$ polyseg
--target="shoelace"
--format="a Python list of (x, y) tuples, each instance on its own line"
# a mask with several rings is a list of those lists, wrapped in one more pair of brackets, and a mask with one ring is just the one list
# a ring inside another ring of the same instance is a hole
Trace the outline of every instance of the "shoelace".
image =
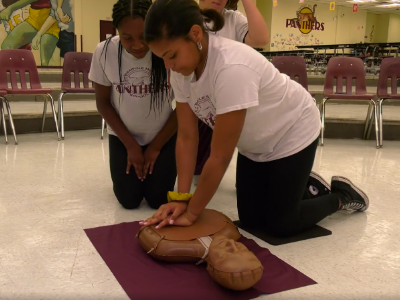
[(359, 202), (350, 202), (344, 205), (342, 205), (342, 209), (344, 210), (351, 209), (358, 210), (364, 208), (365, 205)]

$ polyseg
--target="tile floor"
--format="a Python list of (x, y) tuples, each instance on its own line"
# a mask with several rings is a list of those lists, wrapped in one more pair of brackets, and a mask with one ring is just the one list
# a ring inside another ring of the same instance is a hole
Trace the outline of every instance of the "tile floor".
[[(332, 119), (365, 121), (368, 106), (366, 101), (364, 105), (344, 104), (326, 103), (326, 119)], [(9, 101), (14, 118), (18, 115), (41, 115), (43, 111), (43, 102), (23, 102)], [(97, 113), (96, 105), (94, 100), (72, 100), (68, 101), (64, 101), (64, 113), (75, 113), (84, 112)], [(386, 101), (383, 107), (384, 118), (385, 122), (392, 121), (400, 121), (400, 106), (388, 105)], [(48, 105), (48, 114), (51, 114), (51, 109)], [(56, 100), (55, 105), (57, 110), (57, 102)]]
[[(53, 133), (19, 135), (19, 146), (0, 144), (0, 299), (97, 299), (129, 299), (84, 233), (82, 229), (143, 219), (151, 214), (152, 210), (143, 202), (139, 210), (127, 211), (119, 205), (113, 195), (108, 166), (108, 153), (107, 140), (100, 140), (100, 130), (91, 131), (69, 132), (65, 141), (57, 142)], [(325, 146), (318, 149), (314, 169), (327, 179), (336, 174), (348, 177), (360, 186), (369, 196), (371, 204), (368, 212), (349, 215), (337, 213), (322, 221), (320, 225), (334, 232), (331, 236), (275, 247), (254, 238), (261, 245), (267, 247), (276, 255), (315, 280), (319, 284), (268, 296), (264, 295), (260, 299), (400, 299), (400, 217), (400, 174), (398, 170), (400, 161), (400, 142), (386, 142), (383, 149), (375, 150), (374, 141), (342, 140), (326, 140)], [(209, 207), (221, 210), (234, 220), (238, 217), (235, 207), (235, 161), (233, 160), (218, 191)]]

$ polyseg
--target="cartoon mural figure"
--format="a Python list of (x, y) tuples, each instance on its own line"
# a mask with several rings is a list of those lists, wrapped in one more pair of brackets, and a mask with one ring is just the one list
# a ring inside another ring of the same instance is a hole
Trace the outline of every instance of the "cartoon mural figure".
[(75, 50), (74, 31), (74, 23), (72, 20), (72, 7), (71, 3), (67, 3), (70, 5), (63, 5), (65, 0), (50, 0), (51, 5), (51, 9), (50, 14), (47, 19), (45, 23), (33, 39), (32, 42), (32, 49), (38, 50), (44, 33), (52, 26), (57, 23), (57, 26), (60, 30), (58, 40), (56, 45), (60, 50), (60, 57), (64, 57), (66, 53)]
[(60, 30), (56, 23), (51, 24), (51, 19), (49, 18), (51, 11), (51, 5), (50, 0), (19, 0), (4, 10), (0, 14), (0, 19), (8, 19), (11, 14), (16, 10), (25, 7), (26, 5), (31, 4), (29, 11), (29, 17), (15, 28), (11, 32), (5, 39), (2, 44), (2, 49), (17, 49), (27, 44), (31, 43), (37, 34), (42, 35), (40, 46), (41, 65), (47, 67), (52, 56), (58, 40)]
[(67, 52), (71, 52), (75, 51), (75, 39), (73, 13), (73, 0), (51, 0), (52, 7), (56, 12), (56, 17), (58, 24), (59, 29), (60, 27), (59, 40), (57, 46), (60, 50), (60, 57), (63, 58)]
[[(70, 3), (64, 6), (64, 0), (18, 0), (0, 12), (0, 20), (8, 20), (14, 12), (30, 4), (29, 13), (29, 17), (22, 22), (10, 32), (4, 40), (1, 46), (2, 49), (18, 49), (28, 44), (32, 44), (32, 49), (36, 50), (40, 49), (40, 58), (42, 66), (48, 66), (57, 45), (60, 48), (63, 55), (71, 48), (68, 41), (65, 43), (66, 36), (70, 37), (71, 26), (73, 31), (73, 23), (70, 25), (72, 18), (72, 9)], [(66, 31), (62, 35), (62, 41), (59, 40), (60, 34), (60, 26), (62, 27), (61, 31)], [(68, 14), (62, 10), (69, 7)], [(71, 49), (74, 50), (74, 44)]]
[(315, 15), (317, 5), (315, 3), (312, 10), (308, 8), (304, 8), (298, 11), (297, 14), (297, 20), (300, 22), (310, 21), (314, 23), (317, 22)]
[[(1, 24), (4, 26), (7, 36), (16, 26), (24, 21), (22, 9), (18, 9), (11, 13), (9, 20), (1, 20)], [(0, 0), (0, 12), (1, 12), (11, 5), (18, 1), (19, 0)]]

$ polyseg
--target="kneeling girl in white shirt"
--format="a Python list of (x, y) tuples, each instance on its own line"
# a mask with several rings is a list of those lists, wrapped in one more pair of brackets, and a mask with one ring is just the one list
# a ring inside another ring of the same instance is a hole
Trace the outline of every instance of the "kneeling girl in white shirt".
[(223, 17), (214, 10), (201, 10), (195, 1), (187, 0), (156, 0), (149, 11), (145, 24), (145, 38), (154, 54), (163, 58), (167, 68), (172, 70), (171, 81), (177, 102), (178, 134), (176, 152), (178, 172), (178, 193), (189, 193), (195, 165), (198, 139), (197, 117), (214, 129), (211, 147), (211, 154), (205, 165), (196, 190), (189, 202), (172, 202), (162, 206), (156, 213), (142, 224), (159, 223), (159, 228), (169, 223), (188, 227), (194, 222), (213, 197), (226, 171), (236, 146), (239, 152), (237, 167), (237, 207), (240, 220), (246, 226), (260, 228), (276, 236), (290, 236), (311, 227), (329, 215), (341, 209), (363, 211), (368, 208), (368, 197), (345, 177), (332, 177), (332, 193), (311, 199), (303, 200), (303, 194), (313, 164), (321, 127), (319, 111), (308, 92), (299, 84), (280, 72), (258, 52), (244, 44), (207, 33), (202, 22), (204, 17), (213, 20), (215, 32), (223, 27)]

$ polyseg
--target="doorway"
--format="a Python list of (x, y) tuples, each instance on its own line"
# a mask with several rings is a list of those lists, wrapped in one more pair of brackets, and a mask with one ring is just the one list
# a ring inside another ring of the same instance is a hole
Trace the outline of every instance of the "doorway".
[(112, 21), (110, 21), (100, 20), (100, 43), (108, 38), (116, 35), (116, 30), (113, 25)]

